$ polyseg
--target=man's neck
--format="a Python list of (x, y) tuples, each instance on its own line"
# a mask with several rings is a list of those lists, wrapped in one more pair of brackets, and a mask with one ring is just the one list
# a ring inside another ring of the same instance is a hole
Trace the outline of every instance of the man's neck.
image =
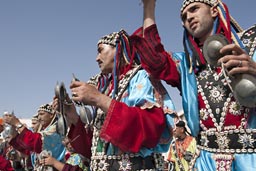
[(182, 134), (182, 135), (178, 137), (179, 142), (180, 141), (182, 141), (186, 138), (186, 134)]

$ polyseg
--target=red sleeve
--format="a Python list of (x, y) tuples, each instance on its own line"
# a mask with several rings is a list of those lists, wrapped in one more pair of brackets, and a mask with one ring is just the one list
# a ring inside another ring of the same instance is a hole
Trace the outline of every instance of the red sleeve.
[(78, 166), (74, 166), (67, 164), (65, 164), (63, 169), (61, 170), (64, 171), (84, 171)]
[(25, 146), (23, 146), (17, 142), (17, 136), (10, 141), (10, 145), (16, 150), (22, 153), (22, 154), (29, 155), (30, 155), (30, 151), (27, 149), (25, 149)]
[[(79, 119), (76, 125), (71, 125), (68, 135), (69, 139), (71, 139), (72, 142), (71, 143), (72, 146), (75, 150), (78, 153), (89, 159), (90, 159), (91, 155), (91, 151), (92, 137), (92, 131), (88, 130), (85, 130), (85, 126), (83, 122)], [(72, 141), (73, 140), (75, 141)]]
[(9, 144), (17, 150), (21, 152), (22, 153), (23, 153), (27, 150), (23, 148), (25, 147), (22, 147), (17, 141), (17, 136), (12, 139), (11, 140)]
[(142, 28), (138, 29), (131, 37), (132, 44), (133, 43), (136, 47), (136, 48), (141, 60), (141, 64), (143, 68), (155, 78), (160, 79), (166, 81), (168, 85), (169, 84), (175, 87), (180, 87), (180, 79), (176, 64), (169, 53), (165, 51), (164, 46), (162, 45), (160, 37), (157, 28), (158, 27), (154, 24), (144, 30), (144, 37), (142, 37)]
[(12, 139), (10, 143), (14, 148), (23, 153), (27, 154), (26, 150), (27, 151), (32, 151), (38, 153), (40, 153), (42, 150), (42, 143), (41, 134), (37, 133), (34, 133), (26, 128), (24, 128), (24, 130), (14, 138)]
[(0, 155), (0, 170), (3, 171), (14, 171), (14, 170), (11, 165), (10, 161), (5, 159), (4, 157)]
[(100, 137), (110, 142), (124, 151), (131, 152), (135, 152), (135, 153), (139, 151), (142, 146), (146, 147), (151, 148), (155, 147), (158, 142), (163, 131), (165, 126), (165, 117), (162, 108), (153, 107), (152, 109), (141, 109), (138, 107), (128, 107), (126, 104), (112, 100), (111, 104), (109, 109), (101, 131)]

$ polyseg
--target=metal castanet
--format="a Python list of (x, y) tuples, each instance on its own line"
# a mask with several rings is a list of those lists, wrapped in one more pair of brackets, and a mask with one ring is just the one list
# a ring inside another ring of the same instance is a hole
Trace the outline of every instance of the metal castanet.
[(208, 37), (204, 43), (203, 48), (203, 53), (206, 60), (211, 66), (217, 66), (217, 61), (222, 57), (226, 55), (228, 55), (228, 53), (226, 54), (222, 54), (220, 53), (220, 49), (226, 45), (230, 44), (229, 43), (225, 36), (224, 36), (220, 34), (215, 34), (217, 35), (213, 35), (209, 37)]
[(58, 118), (57, 123), (57, 131), (60, 135), (65, 136), (66, 136), (68, 128), (68, 127), (65, 115), (64, 107), (64, 103), (66, 99), (67, 95), (66, 89), (64, 84), (62, 81), (61, 84), (57, 84), (55, 88), (55, 94), (59, 101), (59, 113), (57, 115)]
[[(13, 135), (15, 131), (15, 127), (7, 123), (4, 123), (4, 129), (2, 133), (3, 138), (7, 138), (12, 136)], [(13, 110), (12, 113), (6, 112), (4, 112), (4, 115), (9, 114), (10, 115), (14, 115), (14, 114)]]
[[(230, 85), (229, 86), (231, 90), (234, 94), (234, 96), (239, 103), (243, 106), (248, 107), (256, 107), (256, 79), (253, 75), (245, 74), (238, 74), (233, 77), (228, 77), (231, 81)], [(225, 36), (221, 35), (222, 34), (218, 34), (208, 37), (204, 44), (203, 49), (203, 53), (206, 60), (211, 66), (217, 66), (217, 61), (222, 57), (226, 55), (231, 54), (231, 52), (226, 54), (220, 54), (220, 49), (226, 45), (230, 44), (229, 43)], [(223, 68), (224, 73), (224, 74), (227, 78), (227, 70)], [(223, 63), (222, 66), (223, 67)]]
[[(74, 101), (75, 104), (80, 107), (79, 111), (80, 117), (82, 122), (86, 124), (88, 126), (90, 126), (92, 123), (93, 119), (92, 114), (89, 108), (86, 107), (83, 103), (78, 101)], [(76, 77), (73, 73), (73, 77), (72, 81), (81, 81), (77, 78)]]
[(81, 106), (79, 112), (81, 120), (81, 121), (87, 125), (91, 125), (93, 123), (91, 123), (93, 119), (92, 120), (92, 115), (90, 109), (85, 106)]

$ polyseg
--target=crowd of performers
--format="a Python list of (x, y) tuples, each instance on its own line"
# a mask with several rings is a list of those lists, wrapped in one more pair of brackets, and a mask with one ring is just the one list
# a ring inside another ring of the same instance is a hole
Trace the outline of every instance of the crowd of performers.
[[(27, 170), (44, 170), (77, 171), (83, 170), (98, 171), (153, 171), (168, 170), (185, 171), (189, 170), (206, 171), (251, 171), (256, 170), (256, 109), (256, 83), (255, 79), (256, 71), (256, 27), (254, 26), (246, 30), (242, 29), (229, 13), (227, 6), (219, 0), (184, 0), (181, 9), (181, 17), (184, 30), (184, 52), (167, 52), (162, 44), (155, 20), (155, 12), (156, 0), (142, 0), (144, 17), (143, 26), (136, 31), (130, 36), (123, 30), (105, 35), (97, 42), (97, 52), (96, 60), (101, 72), (92, 77), (86, 83), (74, 78), (69, 86), (71, 96), (67, 93), (65, 85), (58, 86), (58, 90), (51, 103), (40, 106), (36, 115), (32, 118), (33, 128), (27, 128), (14, 114), (5, 113), (3, 117), (4, 122), (1, 126), (5, 140), (1, 145), (0, 170), (17, 170), (25, 166)], [(162, 84), (162, 79), (168, 84), (178, 88), (181, 93), (185, 122), (178, 117), (170, 95)], [(244, 91), (245, 86), (248, 91)]]
[[(90, 159), (86, 158), (81, 154), (77, 153), (71, 144), (71, 141), (75, 141), (76, 139), (71, 140), (68, 136), (62, 137), (55, 128), (51, 128), (56, 126), (56, 121), (59, 122), (49, 104), (45, 104), (39, 107), (38, 113), (31, 118), (31, 128), (24, 124), (12, 113), (5, 112), (3, 117), (12, 117), (15, 123), (23, 125), (23, 131), (26, 137), (23, 137), (19, 136), (18, 128), (16, 129), (9, 124), (5, 123), (1, 120), (0, 131), (4, 139), (1, 143), (0, 150), (0, 170), (7, 171), (31, 171), (35, 170), (50, 171), (54, 170), (65, 171), (71, 170), (72, 171), (90, 171)], [(173, 171), (177, 168), (183, 167), (188, 170), (197, 152), (195, 139), (191, 135), (189, 131), (187, 131), (187, 127), (185, 122), (177, 119), (173, 132), (175, 137), (170, 145), (168, 152), (163, 153), (164, 163), (163, 170)], [(20, 150), (25, 149), (26, 145), (20, 143), (24, 142), (38, 147), (30, 152), (27, 150)], [(47, 117), (49, 118), (48, 122), (40, 117)], [(46, 121), (44, 126), (41, 124), (43, 120)], [(36, 134), (32, 135), (32, 133), (38, 133), (42, 135), (40, 136)], [(40, 143), (46, 144), (40, 147)], [(43, 136), (48, 136), (45, 140)], [(84, 127), (85, 131), (88, 128)], [(13, 140), (15, 139), (21, 139), (19, 140)], [(39, 139), (43, 141), (41, 143)], [(55, 147), (58, 145), (59, 143), (59, 147)], [(54, 150), (58, 148), (58, 151)], [(39, 142), (39, 144), (35, 144)]]
[[(75, 151), (70, 144), (70, 138), (61, 136), (57, 131), (56, 126), (57, 116), (52, 108), (50, 104), (45, 104), (39, 107), (38, 113), (32, 117), (31, 122), (31, 128), (21, 122), (13, 113), (6, 112), (3, 117), (5, 122), (1, 126), (2, 135), (4, 140), (1, 145), (0, 170), (7, 171), (15, 170), (20, 171), (45, 170), (64, 170), (62, 169), (70, 170), (63, 165), (66, 163), (78, 167), (82, 170), (87, 170), (88, 161)], [(12, 125), (17, 125), (15, 127)]]

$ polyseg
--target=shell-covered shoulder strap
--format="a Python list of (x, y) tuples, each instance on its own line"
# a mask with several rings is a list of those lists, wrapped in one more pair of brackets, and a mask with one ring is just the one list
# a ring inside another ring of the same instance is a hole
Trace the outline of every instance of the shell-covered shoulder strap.
[(248, 29), (247, 29), (242, 33), (241, 40), (245, 47), (245, 49), (248, 53), (250, 57), (252, 57), (254, 53), (256, 46), (256, 24), (254, 25)]
[(98, 85), (99, 78), (101, 77), (101, 74), (97, 74), (97, 75), (91, 77), (87, 82), (88, 84), (96, 86)]

